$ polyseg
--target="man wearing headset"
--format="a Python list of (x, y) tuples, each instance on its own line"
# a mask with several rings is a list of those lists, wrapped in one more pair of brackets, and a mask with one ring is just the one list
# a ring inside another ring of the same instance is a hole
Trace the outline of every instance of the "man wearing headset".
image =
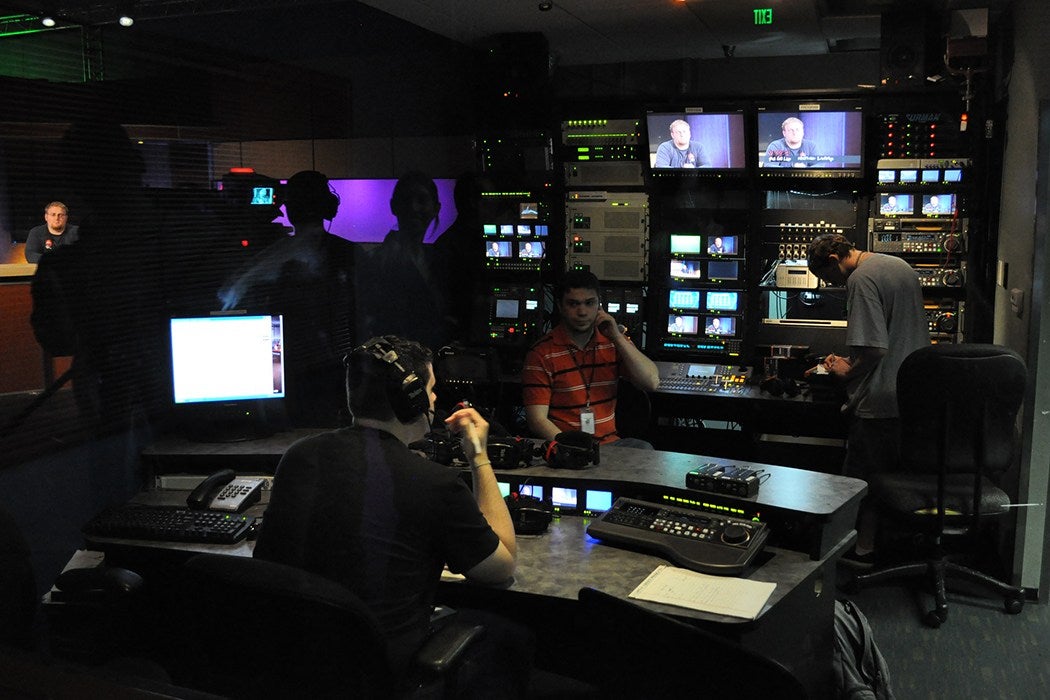
[(425, 638), (443, 566), (478, 583), (502, 583), (512, 576), (517, 558), (514, 527), (486, 452), (488, 425), (473, 408), (459, 409), (444, 422), (460, 438), (474, 479), (472, 491), (453, 470), (425, 459), (406, 447), (429, 432), (434, 409), (434, 379), (430, 351), (420, 344), (393, 336), (380, 336), (353, 350), (346, 358), (346, 391), (354, 426), (303, 438), (290, 447), (279, 463), (254, 556), (306, 569), (346, 585), (372, 609), (388, 638), (395, 668), (404, 668)]

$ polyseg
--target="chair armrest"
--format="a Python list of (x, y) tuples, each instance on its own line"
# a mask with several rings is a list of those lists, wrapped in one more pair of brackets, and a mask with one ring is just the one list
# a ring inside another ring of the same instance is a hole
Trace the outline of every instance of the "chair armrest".
[(443, 674), (451, 667), (455, 665), (469, 646), (484, 633), (484, 627), (479, 625), (451, 622), (438, 629), (429, 636), (415, 656), (415, 662), (420, 669), (433, 674)]
[(143, 577), (127, 569), (102, 565), (97, 567), (69, 569), (61, 573), (56, 579), (52, 593), (52, 599), (68, 602), (91, 602), (124, 600), (138, 593), (144, 585)]

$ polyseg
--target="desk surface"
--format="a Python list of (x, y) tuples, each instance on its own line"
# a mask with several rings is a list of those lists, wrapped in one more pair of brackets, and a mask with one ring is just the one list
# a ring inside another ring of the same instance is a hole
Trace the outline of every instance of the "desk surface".
[[(866, 483), (860, 480), (802, 469), (683, 453), (604, 446), (600, 452), (600, 464), (584, 470), (553, 469), (535, 459), (536, 466), (515, 470), (496, 469), (501, 478), (520, 479), (528, 476), (567, 481), (580, 481), (654, 485), (685, 490), (686, 473), (702, 464), (713, 463), (743, 466), (762, 471), (768, 478), (764, 480), (757, 495), (744, 500), (757, 504), (819, 516), (830, 516), (846, 504), (859, 498), (866, 490)], [(209, 465), (226, 460), (257, 460), (259, 473), (270, 473), (271, 466), (294, 441), (320, 432), (315, 429), (299, 429), (249, 441), (230, 443), (199, 443), (172, 436), (160, 438), (143, 451), (144, 458), (164, 461), (168, 467), (182, 460), (184, 473), (204, 473), (208, 471), (194, 471), (194, 464), (205, 458)]]
[[(624, 598), (659, 565), (674, 564), (661, 556), (604, 544), (586, 534), (586, 527), (590, 519), (577, 516), (565, 516), (555, 519), (546, 533), (532, 536), (518, 536), (518, 565), (514, 580), (502, 588), (517, 593), (575, 600), (581, 587), (590, 587)], [(756, 559), (760, 564), (744, 573), (745, 578), (778, 584), (762, 612), (762, 616), (804, 581), (813, 576), (824, 566), (835, 561), (854, 536), (851, 531), (826, 557), (816, 561), (803, 553), (767, 546)], [(162, 542), (109, 538), (87, 538), (90, 548), (108, 551), (118, 547), (124, 555), (136, 549), (170, 551), (173, 555), (206, 552), (251, 557), (255, 542), (245, 541), (232, 545)], [(740, 619), (638, 600), (641, 605), (663, 612), (683, 617), (735, 624), (750, 622)], [(188, 490), (156, 489), (137, 494), (135, 502), (154, 505), (184, 504)], [(249, 515), (262, 515), (266, 506), (259, 504), (248, 510)], [(448, 584), (468, 586), (473, 584), (455, 582)]]

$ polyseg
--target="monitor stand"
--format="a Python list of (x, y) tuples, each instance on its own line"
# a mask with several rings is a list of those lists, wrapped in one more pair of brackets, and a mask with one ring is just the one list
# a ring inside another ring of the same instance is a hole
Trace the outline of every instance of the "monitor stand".
[[(259, 401), (247, 402), (221, 402), (188, 406), (176, 406), (178, 423), (185, 438), (194, 442), (223, 443), (248, 441), (267, 437), (277, 431), (275, 415), (279, 413), (276, 406), (268, 406)], [(264, 403), (274, 403), (273, 399)]]

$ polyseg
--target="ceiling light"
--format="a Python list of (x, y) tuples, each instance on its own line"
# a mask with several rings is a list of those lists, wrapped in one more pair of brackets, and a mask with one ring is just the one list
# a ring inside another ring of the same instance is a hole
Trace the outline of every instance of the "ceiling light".
[(53, 28), (56, 24), (56, 20), (50, 15), (44, 15), (41, 19), (41, 23), (44, 27)]
[(118, 23), (123, 27), (131, 27), (134, 23), (134, 19), (130, 15), (126, 14), (122, 14), (118, 19)]

